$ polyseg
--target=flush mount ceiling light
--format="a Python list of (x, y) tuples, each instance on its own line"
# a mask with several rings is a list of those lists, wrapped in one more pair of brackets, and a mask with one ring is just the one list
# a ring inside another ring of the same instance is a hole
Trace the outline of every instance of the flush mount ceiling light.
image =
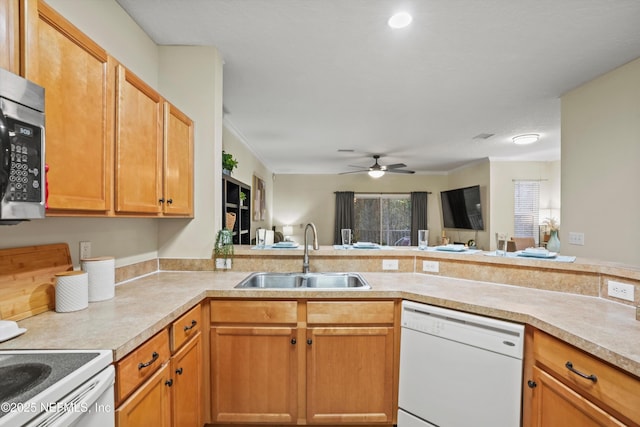
[(391, 28), (398, 29), (407, 27), (412, 21), (412, 17), (409, 13), (405, 12), (400, 12), (395, 14), (388, 20), (388, 24)]
[(539, 135), (537, 134), (522, 134), (524, 135), (519, 135), (512, 138), (513, 143), (519, 145), (525, 145), (534, 143), (538, 141), (539, 139)]

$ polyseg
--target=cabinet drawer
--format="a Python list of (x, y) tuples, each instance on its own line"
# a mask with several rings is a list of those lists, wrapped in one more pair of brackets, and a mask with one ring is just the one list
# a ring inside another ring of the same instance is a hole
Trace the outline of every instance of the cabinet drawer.
[(190, 338), (198, 333), (201, 329), (201, 306), (198, 304), (178, 319), (171, 324), (171, 347), (173, 353), (178, 349)]
[[(535, 330), (534, 335), (534, 356), (538, 365), (542, 365), (586, 398), (610, 408), (636, 423), (640, 423), (640, 380), (586, 353), (543, 332)], [(575, 370), (587, 375), (595, 375), (596, 381), (583, 378), (571, 370), (566, 366), (569, 361)]]
[(344, 324), (393, 324), (394, 320), (394, 301), (358, 301), (354, 302), (348, 301), (309, 301), (307, 304), (307, 322), (310, 324), (333, 324), (337, 323)]
[(258, 323), (262, 324), (281, 323), (297, 323), (297, 301), (214, 301), (210, 302), (211, 322), (218, 323)]
[(116, 363), (116, 401), (121, 402), (128, 397), (130, 393), (134, 390), (148, 378), (169, 359), (170, 355), (169, 346), (169, 335), (166, 329), (154, 335), (154, 336)]

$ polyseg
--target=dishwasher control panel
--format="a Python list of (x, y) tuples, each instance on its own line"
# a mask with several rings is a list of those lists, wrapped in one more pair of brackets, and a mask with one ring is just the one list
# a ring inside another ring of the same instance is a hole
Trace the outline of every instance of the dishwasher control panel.
[(453, 310), (403, 300), (401, 323), (402, 327), (484, 349), (520, 359), (523, 357), (524, 339), (524, 325)]

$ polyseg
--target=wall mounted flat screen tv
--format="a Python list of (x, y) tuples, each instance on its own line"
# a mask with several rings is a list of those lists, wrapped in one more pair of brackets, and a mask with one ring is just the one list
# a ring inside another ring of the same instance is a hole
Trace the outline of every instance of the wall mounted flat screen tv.
[(467, 229), (474, 230), (484, 230), (480, 192), (480, 186), (474, 186), (450, 190), (441, 192), (441, 203), (444, 228)]

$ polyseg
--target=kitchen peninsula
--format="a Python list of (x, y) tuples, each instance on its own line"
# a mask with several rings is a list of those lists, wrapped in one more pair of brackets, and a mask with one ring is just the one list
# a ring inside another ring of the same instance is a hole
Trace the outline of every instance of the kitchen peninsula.
[[(380, 250), (342, 250), (326, 247), (310, 252), (311, 271), (359, 271), (371, 286), (371, 290), (250, 290), (233, 288), (252, 271), (272, 270), (299, 271), (302, 261), (302, 250), (259, 250), (237, 246), (233, 271), (212, 271), (210, 260), (160, 259), (160, 270), (117, 285), (115, 299), (91, 304), (87, 310), (63, 314), (50, 311), (18, 322), (28, 331), (24, 335), (0, 344), (0, 349), (39, 348), (112, 349), (115, 361), (120, 360), (179, 319), (194, 306), (203, 306), (203, 320), (211, 316), (209, 301), (302, 301), (340, 301), (345, 302), (410, 300), (525, 324), (530, 328), (557, 338), (624, 371), (632, 378), (640, 378), (640, 322), (635, 319), (635, 307), (608, 300), (599, 296), (599, 283), (609, 277), (638, 285), (639, 271), (605, 263), (592, 263), (578, 259), (573, 264), (540, 260), (502, 259), (484, 254), (423, 253), (411, 248)], [(426, 274), (419, 272), (422, 260), (438, 261), (439, 272)], [(398, 259), (398, 272), (381, 272), (382, 259)], [(481, 276), (483, 280), (443, 276)], [(509, 280), (523, 283), (505, 285)], [(526, 348), (524, 357), (532, 357)], [(209, 345), (206, 341), (203, 346), (207, 352)]]

